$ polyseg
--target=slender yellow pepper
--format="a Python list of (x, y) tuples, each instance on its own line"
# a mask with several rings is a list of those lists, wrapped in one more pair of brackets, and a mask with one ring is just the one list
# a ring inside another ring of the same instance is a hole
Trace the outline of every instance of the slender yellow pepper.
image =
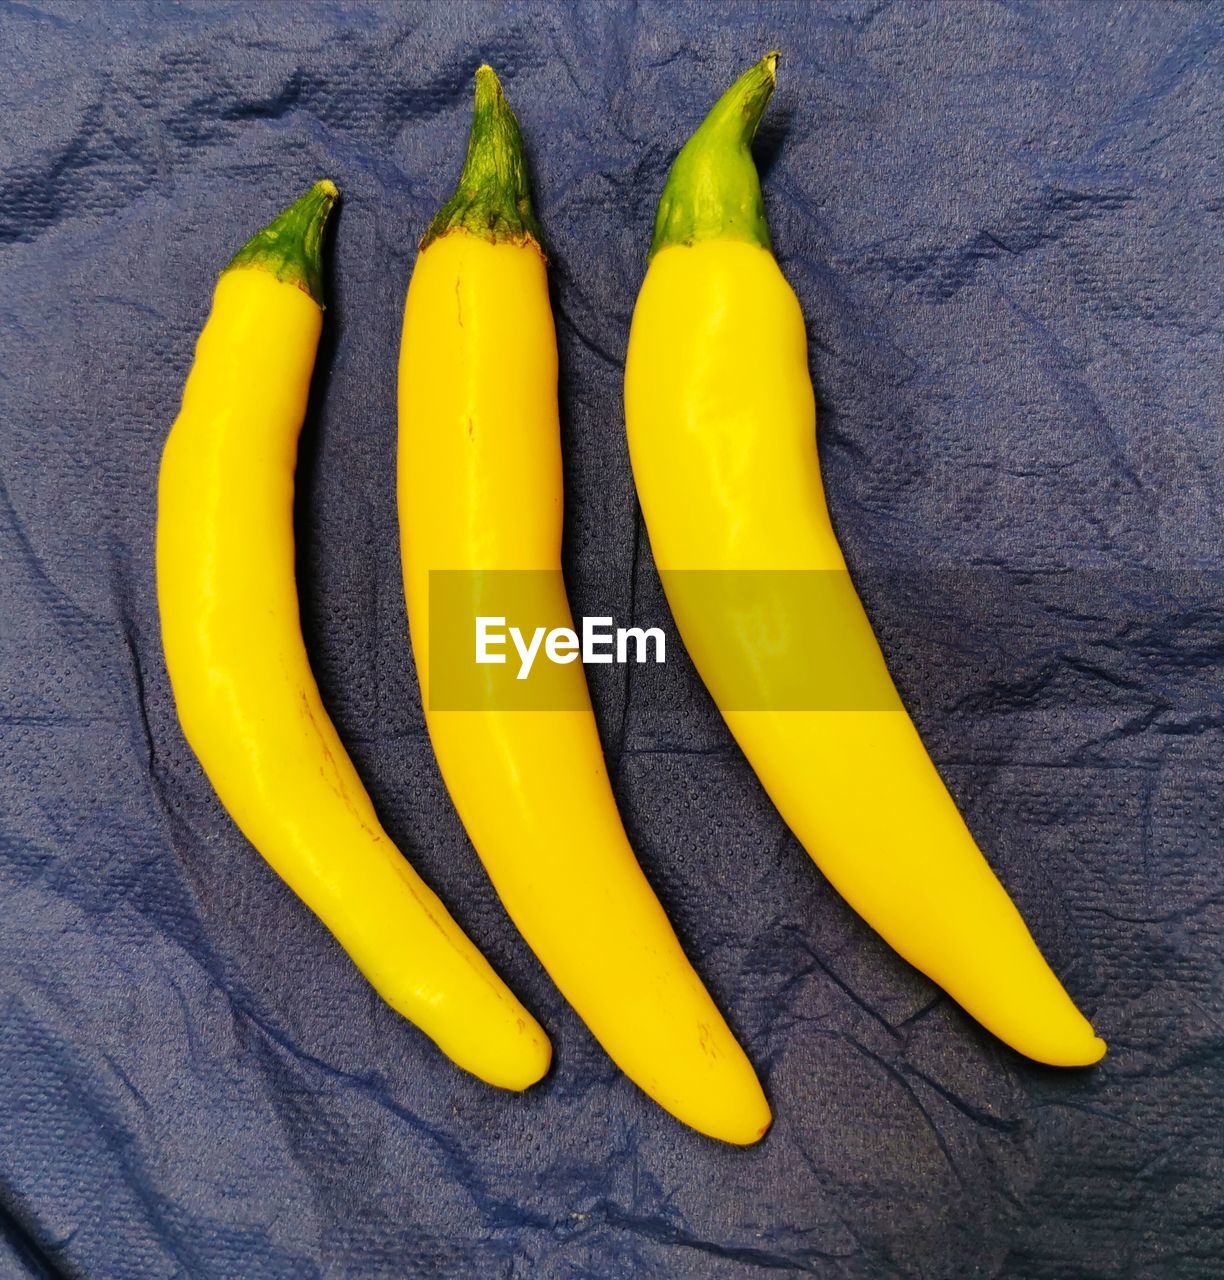
[[(633, 472), (655, 558), (686, 645), (715, 696), (741, 673), (767, 665), (761, 637), (794, 655), (804, 638), (792, 635), (777, 571), (843, 576), (845, 591), (826, 590), (831, 602), (817, 648), (828, 660), (868, 674), (864, 687), (889, 690), (893, 709), (787, 709), (779, 705), (721, 705), (727, 723), (785, 820), (836, 889), (900, 954), (940, 985), (982, 1024), (1020, 1052), (1053, 1066), (1087, 1065), (1106, 1051), (1045, 962), (1020, 915), (979, 850), (900, 703), (861, 605), (850, 586), (822, 491), (804, 324), (799, 304), (773, 257), (750, 142), (774, 86), (775, 54), (753, 67), (726, 93), (678, 156), (660, 202), (650, 264), (633, 317), (626, 371), (625, 405)], [(735, 593), (749, 601), (738, 615), (703, 606), (693, 570), (740, 575)], [(713, 621), (731, 616), (736, 626), (724, 632)]]
[(405, 589), (413, 648), (431, 740), (450, 795), (504, 905), (561, 991), (621, 1069), (666, 1110), (705, 1134), (739, 1145), (754, 1142), (767, 1130), (771, 1114), (752, 1067), (689, 962), (633, 854), (614, 801), (581, 667), (563, 667), (567, 710), (510, 710), (493, 700), (473, 710), (452, 710), (430, 704), (431, 668), (455, 655), (430, 654), (430, 585), (433, 571), (532, 570), (545, 579), (535, 623), (548, 628), (573, 625), (561, 576), (562, 480), (557, 399), (557, 350), (543, 255), (529, 201), (519, 130), (492, 70), (483, 66), (476, 76), (476, 103), (467, 159), (456, 195), (440, 212), (423, 240), (407, 296), (400, 368), (399, 500)]
[(295, 459), (321, 327), (320, 237), (336, 188), (322, 181), (247, 244), (221, 276), (161, 464), (157, 534), (157, 579), (165, 657), (183, 730), (224, 806), (265, 859), (324, 923), (387, 1002), (431, 1037), (455, 1062), (493, 1085), (523, 1090), (547, 1072), (551, 1051), (547, 1037), (392, 844), (322, 704), (305, 652), (296, 589), (293, 520)]

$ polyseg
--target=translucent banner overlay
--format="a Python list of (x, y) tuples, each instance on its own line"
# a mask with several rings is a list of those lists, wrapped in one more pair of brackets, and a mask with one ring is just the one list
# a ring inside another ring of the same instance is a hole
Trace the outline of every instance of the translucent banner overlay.
[[(576, 710), (589, 706), (588, 681), (603, 703), (621, 688), (668, 705), (693, 696), (694, 666), (723, 710), (893, 711), (900, 704), (859, 594), (891, 659), (923, 690), (956, 699), (962, 710), (1010, 697), (1018, 707), (1108, 705), (1135, 682), (1149, 649), (1159, 669), (1142, 672), (1142, 685), (1175, 700), (1181, 695), (1219, 699), (1217, 656), (1224, 628), (1224, 574), (1199, 570), (1090, 569), (1029, 571), (916, 565), (859, 572), (857, 591), (846, 572), (760, 571), (655, 571), (646, 565), (634, 591), (625, 583), (619, 599), (584, 598), (579, 616), (572, 619), (560, 573), (527, 571), (437, 572), (431, 574), (427, 697), (434, 710)], [(584, 623), (600, 618), (597, 663), (584, 667), (578, 652)], [(486, 654), (504, 656), (505, 662), (477, 663), (477, 618), (485, 618)], [(549, 657), (549, 633), (570, 629), (578, 646), (556, 635)], [(1178, 654), (1177, 671), (1166, 670), (1170, 652)], [(631, 631), (617, 653), (617, 631)], [(535, 651), (526, 664), (520, 646)]]
[(572, 620), (559, 572), (449, 571), (430, 575), (430, 708), (436, 710), (569, 710), (588, 705), (585, 665), (644, 666), (679, 659), (683, 636), (690, 656), (721, 708), (733, 710), (896, 710), (900, 704), (849, 576), (843, 572), (666, 572), (661, 577), (675, 619), (649, 626), (611, 613)]

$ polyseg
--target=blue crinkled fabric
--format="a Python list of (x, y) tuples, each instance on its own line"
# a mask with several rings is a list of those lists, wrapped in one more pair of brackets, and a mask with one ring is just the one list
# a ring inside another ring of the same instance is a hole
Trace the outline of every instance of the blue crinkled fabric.
[[(81, 4), (12, 0), (0, 16), (0, 1276), (20, 1278), (707, 1280), (781, 1273), (858, 1280), (1207, 1280), (1224, 1267), (1221, 930), (1224, 781), (1220, 176), (1222, 7), (1199, 3), (474, 4)], [(779, 820), (678, 647), (662, 673), (592, 667), (590, 684), (620, 804), (643, 864), (698, 967), (764, 1076), (777, 1123), (758, 1147), (732, 1151), (686, 1131), (613, 1068), (509, 924), (448, 801), (428, 744), (406, 636), (394, 502), (395, 376), (401, 305), (420, 232), (453, 187), (466, 142), (472, 71), (485, 58), (499, 69), (528, 141), (558, 320), (567, 503), (565, 565), (576, 612), (668, 622), (633, 490), (622, 423), (623, 353), (658, 194), (671, 158), (724, 85), (771, 46), (783, 50), (779, 86), (757, 144), (776, 252), (807, 313), (827, 491), (849, 559), (906, 701), (964, 813), (1056, 969), (1112, 1048), (1097, 1069), (1066, 1073), (1034, 1066), (992, 1039), (886, 947), (832, 891)], [(328, 269), (329, 311), (300, 465), (300, 580), (308, 643), (325, 699), (392, 835), (554, 1037), (555, 1069), (523, 1097), (468, 1079), (377, 999), (339, 948), (239, 836), (182, 740), (163, 667), (152, 574), (156, 468), (218, 270), (252, 231), (322, 175), (344, 189)]]

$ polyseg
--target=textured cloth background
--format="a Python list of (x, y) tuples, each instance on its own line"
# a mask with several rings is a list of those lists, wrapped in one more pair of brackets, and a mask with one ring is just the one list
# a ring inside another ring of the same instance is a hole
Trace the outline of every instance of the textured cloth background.
[[(0, 8), (0, 547), (0, 1277), (270, 1278), (539, 1277), (543, 1280), (756, 1276), (1178, 1280), (1221, 1275), (1222, 1204), (1221, 759), (1220, 36), (1224, 10), (1214, 4), (862, 3), (727, 5), (75, 4), (17, 0)], [(756, 1149), (728, 1150), (681, 1128), (615, 1071), (508, 924), (450, 806), (429, 750), (406, 639), (394, 502), (394, 378), (402, 300), (418, 236), (458, 177), (478, 61), (497, 66), (528, 138), (559, 323), (567, 497), (566, 564), (576, 611), (666, 618), (631, 484), (621, 413), (622, 356), (657, 197), (672, 155), (726, 83), (773, 45), (785, 55), (758, 149), (776, 247), (809, 321), (828, 490), (841, 535), (903, 692), (964, 811), (1055, 967), (1112, 1047), (1097, 1070), (1061, 1073), (1031, 1065), (989, 1037), (884, 946), (829, 889), (773, 811), (679, 650), (662, 673), (592, 668), (592, 690), (625, 818), (649, 876), (767, 1083), (777, 1124)], [(301, 592), (309, 645), (325, 698), (392, 834), (555, 1038), (556, 1069), (522, 1098), (469, 1080), (377, 999), (331, 939), (238, 835), (183, 743), (164, 674), (152, 581), (155, 472), (217, 271), (251, 232), (321, 175), (344, 189), (328, 272), (329, 312), (300, 468)]]

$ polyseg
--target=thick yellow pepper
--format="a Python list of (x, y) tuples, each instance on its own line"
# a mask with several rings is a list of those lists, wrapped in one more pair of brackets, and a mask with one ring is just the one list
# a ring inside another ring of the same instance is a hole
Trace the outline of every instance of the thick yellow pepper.
[(320, 699), (303, 644), (296, 587), (293, 515), (296, 453), (321, 326), (320, 237), (337, 191), (322, 181), (247, 244), (221, 276), (161, 464), (157, 534), (157, 581), (166, 662), (184, 732), (227, 811), (265, 859), (324, 923), (387, 1002), (431, 1037), (455, 1062), (493, 1085), (523, 1090), (547, 1072), (551, 1052), (548, 1039), (388, 838)]
[[(1030, 1058), (1061, 1067), (1092, 1064), (1106, 1051), (1044, 960), (1019, 913), (978, 849), (901, 704), (849, 578), (822, 492), (803, 316), (772, 254), (750, 142), (774, 84), (775, 55), (769, 55), (731, 87), (678, 156), (661, 199), (649, 269), (634, 313), (626, 371), (625, 405), (633, 472), (655, 558), (684, 641), (739, 744), (788, 824), (839, 893), (904, 957), (938, 983), (989, 1030)], [(852, 670), (871, 708), (797, 709), (769, 699), (770, 653), (796, 664), (806, 646), (839, 670)], [(796, 615), (796, 573), (821, 597), (805, 636)], [(718, 601), (695, 570), (723, 574)]]
[(471, 652), (431, 652), (430, 593), (434, 571), (467, 571), (475, 606), (500, 570), (534, 570), (533, 624), (553, 628), (573, 625), (561, 576), (562, 476), (557, 399), (557, 350), (543, 255), (529, 201), (519, 130), (492, 70), (478, 71), (472, 137), (458, 192), (436, 218), (423, 242), (407, 295), (400, 369), (399, 502), (405, 588), (413, 648), (431, 740), (450, 795), (504, 905), (554, 981), (616, 1063), (660, 1105), (697, 1130), (730, 1143), (751, 1144), (767, 1130), (771, 1115), (754, 1071), (689, 962), (634, 856), (615, 804), (581, 666), (559, 666), (562, 709), (512, 709), (499, 702), (495, 686), (484, 703), (466, 711), (433, 705), (429, 690), (440, 665), (466, 660)]

